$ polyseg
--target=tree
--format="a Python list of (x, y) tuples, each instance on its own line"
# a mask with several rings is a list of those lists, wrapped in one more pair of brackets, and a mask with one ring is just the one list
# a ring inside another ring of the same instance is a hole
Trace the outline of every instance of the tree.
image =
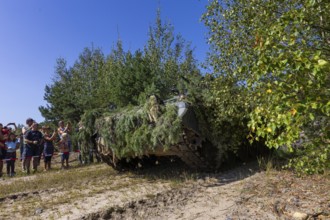
[(146, 101), (147, 96), (155, 94), (164, 99), (171, 97), (173, 89), (180, 89), (182, 93), (188, 88), (184, 79), (191, 79), (200, 77), (200, 73), (193, 55), (193, 51), (187, 43), (179, 36), (175, 36), (173, 26), (168, 23), (162, 23), (160, 16), (160, 12), (158, 11), (155, 25), (150, 27), (149, 38), (147, 43), (143, 50), (138, 50), (134, 52), (128, 51), (124, 51), (121, 40), (118, 40), (116, 45), (106, 58), (100, 49), (89, 48), (85, 48), (72, 67), (67, 68), (67, 62), (63, 59), (58, 59), (56, 67), (55, 74), (52, 84), (46, 86), (44, 99), (47, 101), (47, 105), (39, 108), (46, 120), (55, 121), (62, 119), (75, 123), (79, 121), (84, 112), (100, 109), (107, 111), (115, 106), (120, 107), (124, 107), (128, 105), (138, 105)]
[(108, 104), (104, 101), (102, 81), (102, 75), (104, 59), (103, 54), (99, 49), (94, 50), (94, 49), (85, 48), (72, 68), (67, 68), (67, 62), (63, 59), (58, 59), (52, 84), (45, 87), (45, 93), (44, 98), (48, 103), (46, 107), (42, 106), (38, 108), (47, 121), (54, 121), (63, 120), (70, 121), (73, 123), (77, 123), (84, 111), (97, 108), (102, 108)]
[(152, 78), (152, 84), (146, 88), (146, 93), (152, 93), (157, 94), (161, 99), (166, 99), (172, 96), (172, 89), (179, 90), (179, 92), (183, 93), (188, 89), (184, 79), (189, 79), (198, 78), (201, 76), (200, 71), (197, 66), (197, 62), (193, 56), (193, 51), (188, 43), (183, 39), (181, 35), (174, 35), (174, 28), (170, 23), (161, 21), (160, 11), (158, 10), (155, 24), (149, 28), (149, 36), (148, 41), (144, 49), (144, 58), (149, 66), (150, 71), (150, 75)]
[(74, 86), (73, 81), (73, 77), (71, 69), (68, 69), (66, 61), (62, 58), (57, 60), (57, 64), (55, 70), (55, 75), (53, 79), (53, 84), (50, 85), (46, 85), (44, 98), (48, 103), (46, 107), (42, 106), (39, 109), (42, 115), (47, 121), (51, 121), (55, 122), (63, 119), (71, 121), (77, 121), (81, 113), (81, 109), (77, 108), (77, 103), (73, 101), (76, 98), (73, 96)]
[(141, 51), (137, 50), (133, 55), (130, 51), (126, 52), (122, 51), (121, 41), (117, 44), (117, 48), (113, 49), (111, 53), (106, 62), (105, 70), (107, 74), (108, 78), (107, 88), (108, 88), (109, 99), (118, 107), (123, 107), (129, 105), (139, 105), (139, 96), (144, 92), (145, 88), (149, 86), (152, 82), (152, 77), (150, 76), (150, 72), (149, 66), (146, 62)]
[[(290, 0), (285, 1), (239, 0), (221, 1), (213, 0), (208, 6), (207, 11), (203, 16), (204, 23), (209, 29), (210, 36), (209, 40), (212, 50), (209, 61), (217, 77), (213, 85), (213, 96), (220, 119), (237, 115), (248, 122), (249, 134), (250, 141), (264, 141), (268, 147), (277, 149), (282, 146), (286, 146), (290, 152), (294, 151), (305, 157), (305, 162), (293, 161), (297, 169), (308, 173), (315, 172), (322, 172), (326, 166), (329, 166), (329, 143), (330, 85), (329, 62), (330, 52), (329, 48), (330, 32), (329, 25), (330, 21), (329, 16), (330, 2), (325, 0), (314, 1)], [(292, 147), (302, 134), (306, 137), (303, 148), (296, 149)], [(317, 123), (319, 132), (309, 132), (315, 129)], [(317, 163), (310, 163), (315, 159)], [(239, 108), (241, 112), (236, 112)], [(309, 152), (308, 157), (305, 152)]]
[(107, 59), (105, 66), (105, 71), (108, 78), (108, 90), (109, 98), (116, 106), (121, 107), (129, 105), (138, 105), (145, 102), (147, 97), (153, 94), (157, 95), (162, 99), (167, 99), (173, 96), (173, 90), (179, 90), (182, 94), (188, 90), (186, 79), (192, 80), (201, 76), (200, 72), (197, 66), (197, 62), (193, 56), (193, 51), (190, 47), (190, 44), (185, 42), (180, 35), (175, 35), (173, 26), (167, 22), (162, 22), (159, 11), (158, 11), (155, 24), (149, 28), (148, 40), (143, 50), (138, 50), (134, 52), (128, 51), (124, 51), (122, 42), (119, 40)]
[(87, 110), (98, 108), (106, 107), (108, 103), (104, 98), (103, 94), (104, 85), (103, 87), (104, 71), (104, 67), (105, 59), (103, 54), (100, 49), (89, 48), (85, 48), (75, 63), (72, 68), (72, 85), (67, 85), (75, 87), (74, 91), (70, 91), (76, 99), (74, 101), (76, 102), (80, 109)]

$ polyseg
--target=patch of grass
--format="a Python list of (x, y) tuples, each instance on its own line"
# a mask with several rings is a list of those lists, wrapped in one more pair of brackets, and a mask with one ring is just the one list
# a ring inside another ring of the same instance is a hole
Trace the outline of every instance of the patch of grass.
[(39, 198), (30, 198), (27, 200), (23, 202), (25, 203), (21, 205), (19, 209), (19, 214), (23, 217), (25, 216), (29, 216), (34, 215), (35, 211), (36, 208), (40, 207), (39, 205), (40, 201)]
[[(9, 218), (11, 212), (4, 211), (10, 206), (11, 210), (16, 210), (16, 215), (23, 217), (32, 217), (37, 218), (34, 213), (36, 208), (41, 208), (45, 210), (52, 210), (57, 206), (73, 203), (76, 207), (80, 204), (73, 202), (83, 198), (92, 195), (104, 193), (106, 191), (111, 191), (126, 190), (131, 187), (134, 187), (139, 184), (142, 184), (142, 179), (137, 179), (123, 178), (124, 181), (115, 180), (117, 184), (113, 184), (114, 176), (115, 172), (106, 165), (93, 165), (86, 167), (84, 167), (78, 170), (66, 170), (62, 172), (56, 172), (38, 175), (34, 178), (26, 181), (19, 181), (15, 182), (14, 186), (7, 188), (6, 192), (2, 194), (4, 196), (9, 195), (11, 191), (17, 193), (24, 189), (25, 194), (31, 192), (21, 199), (18, 199), (10, 205), (5, 202), (0, 203), (0, 217)], [(48, 196), (44, 196), (49, 192), (46, 191), (42, 192), (42, 190), (46, 190), (50, 188), (55, 189), (55, 193), (51, 191)], [(42, 204), (39, 197), (43, 197)], [(70, 177), (65, 179), (65, 175)], [(67, 213), (59, 213), (62, 215)], [(57, 219), (54, 215), (53, 219)], [(27, 187), (25, 189), (20, 187)]]
[[(108, 192), (118, 192), (122, 194), (124, 200), (130, 199), (135, 192), (138, 193), (140, 188), (150, 184), (158, 185), (164, 183), (172, 188), (181, 186), (188, 181), (196, 179), (197, 174), (183, 167), (172, 164), (169, 166), (165, 163), (161, 165), (137, 171), (121, 173), (114, 170), (106, 164), (93, 164), (86, 166), (73, 166), (67, 170), (60, 170), (58, 164), (53, 165), (53, 170), (46, 172), (39, 172), (35, 174), (27, 176), (22, 174), (12, 178), (6, 178), (0, 182), (0, 197), (5, 199), (0, 205), (0, 216), (5, 219), (12, 217), (13, 210), (17, 218), (30, 218), (37, 219), (42, 216), (35, 215), (35, 210), (40, 207), (50, 213), (49, 218), (56, 219), (66, 214), (66, 212), (57, 213), (57, 207), (69, 205), (77, 207), (81, 205), (75, 201), (81, 201), (81, 198), (87, 197)], [(153, 197), (152, 192), (147, 197)]]
[(153, 199), (157, 196), (154, 194), (148, 194), (147, 193), (146, 198), (151, 200), (152, 199)]
[(261, 170), (265, 170), (268, 176), (270, 173), (270, 172), (274, 170), (275, 168), (275, 166), (273, 158), (271, 157), (266, 158), (262, 157), (258, 157), (257, 159), (259, 167)]
[(77, 186), (81, 186), (82, 182), (94, 181), (100, 177), (112, 177), (116, 173), (110, 167), (104, 164), (99, 164), (95, 165), (92, 165), (78, 169), (74, 168), (66, 170), (60, 171), (55, 172), (55, 171), (50, 172), (38, 173), (30, 178), (26, 178), (10, 179), (13, 181), (9, 184), (4, 183), (5, 187), (0, 185), (0, 198), (5, 197), (9, 195), (24, 191), (25, 192), (29, 192), (42, 191), (47, 190), (51, 188), (77, 188)]

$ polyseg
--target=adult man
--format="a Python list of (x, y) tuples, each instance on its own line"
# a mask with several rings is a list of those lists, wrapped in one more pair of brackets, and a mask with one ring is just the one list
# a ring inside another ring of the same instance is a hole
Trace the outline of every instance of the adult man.
[(25, 146), (23, 154), (23, 160), (25, 163), (26, 168), (28, 175), (30, 172), (30, 165), (32, 157), (33, 159), (33, 171), (36, 172), (40, 161), (40, 152), (42, 144), (43, 137), (42, 133), (38, 130), (38, 124), (34, 122), (32, 125), (32, 129), (28, 131), (27, 132), (24, 139), (26, 145)]
[(32, 118), (28, 118), (26, 121), (26, 127), (25, 125), (22, 129), (23, 140), (23, 144), (20, 145), (20, 158), (22, 162), (22, 168), (23, 172), (26, 172), (26, 168), (25, 163), (26, 165), (26, 161), (23, 157), (23, 153), (26, 146), (26, 144), (24, 140), (25, 140), (25, 137), (26, 133), (32, 129), (32, 125), (34, 121)]

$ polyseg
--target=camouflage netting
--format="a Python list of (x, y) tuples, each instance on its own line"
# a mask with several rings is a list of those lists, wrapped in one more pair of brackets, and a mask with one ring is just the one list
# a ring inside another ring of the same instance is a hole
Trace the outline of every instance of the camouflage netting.
[(112, 113), (107, 113), (95, 121), (95, 127), (99, 134), (104, 140), (106, 146), (110, 148), (117, 158), (128, 157), (141, 156), (147, 151), (149, 152), (155, 150), (155, 148), (160, 146), (167, 150), (172, 145), (178, 142), (182, 133), (181, 119), (177, 115), (177, 107), (174, 105), (160, 105), (151, 99), (142, 107), (133, 107)]
[[(218, 168), (223, 161), (226, 156), (226, 151), (227, 149), (223, 143), (223, 135), (219, 133), (218, 129), (215, 129), (213, 118), (212, 115), (214, 113), (202, 105), (195, 104), (193, 107), (198, 123), (198, 126), (201, 134), (205, 141), (206, 139), (207, 141), (207, 145), (209, 146), (204, 146), (211, 152), (207, 154), (213, 154), (214, 152), (214, 155), (207, 155), (211, 157), (212, 157), (212, 159), (216, 160), (215, 168)], [(216, 148), (216, 152), (212, 151), (215, 147)], [(194, 102), (197, 103), (199, 102)]]
[(93, 145), (93, 141), (92, 138), (95, 133), (95, 120), (101, 116), (101, 111), (99, 110), (92, 110), (94, 111), (87, 112), (82, 116), (79, 127), (79, 131), (77, 135), (77, 139), (79, 147), (81, 152), (82, 157), (82, 161), (89, 162), (89, 157), (90, 151), (97, 147)]
[[(183, 118), (178, 116), (177, 100), (175, 98), (174, 103), (158, 104), (156, 97), (151, 96), (147, 103), (143, 106), (132, 106), (110, 112), (101, 113), (100, 109), (85, 113), (80, 122), (83, 128), (79, 132), (79, 139), (82, 155), (88, 155), (92, 145), (92, 137), (96, 132), (101, 139), (102, 150), (101, 154), (115, 163), (116, 159), (126, 158), (126, 159), (148, 155), (155, 153), (155, 155), (177, 155), (187, 163), (193, 164), (206, 163), (217, 169), (225, 156), (226, 152), (222, 145), (221, 136), (217, 136), (209, 117), (210, 112), (202, 107), (198, 101), (194, 101), (195, 105), (185, 100), (185, 103), (189, 103), (189, 110), (184, 114)], [(198, 163), (198, 158), (202, 158)]]

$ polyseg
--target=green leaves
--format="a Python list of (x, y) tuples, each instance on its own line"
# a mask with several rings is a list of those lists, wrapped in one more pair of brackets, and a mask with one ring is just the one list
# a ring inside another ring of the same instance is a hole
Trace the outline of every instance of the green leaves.
[(322, 59), (319, 59), (318, 61), (318, 65), (322, 67), (328, 65), (329, 63), (329, 62)]
[(201, 76), (191, 48), (189, 43), (186, 43), (182, 37), (174, 34), (174, 29), (171, 24), (162, 22), (160, 18), (160, 12), (158, 12), (155, 24), (150, 27), (149, 38), (144, 48), (134, 52), (128, 51), (124, 51), (122, 43), (119, 39), (111, 52), (105, 57), (100, 49), (89, 48), (85, 48), (79, 56), (72, 67), (67, 67), (65, 59), (59, 59), (56, 68), (54, 79), (52, 84), (47, 86), (45, 90), (45, 99), (47, 103), (47, 107), (40, 107), (41, 114), (48, 120), (68, 120), (77, 123), (85, 112), (95, 109), (103, 109), (108, 110), (117, 107), (122, 107), (130, 105), (138, 105), (145, 102), (147, 97), (153, 94), (157, 95), (162, 99), (166, 99), (172, 96), (172, 90), (178, 90), (182, 93), (188, 90), (194, 90), (192, 85), (196, 85)]
[[(243, 135), (252, 143), (256, 140), (262, 140), (269, 148), (278, 148), (286, 145), (293, 153), (298, 150), (292, 147), (295, 142), (300, 139), (300, 135), (310, 129), (311, 124), (319, 123), (320, 118), (325, 121), (322, 125), (327, 126), (329, 119), (329, 113), (326, 106), (330, 96), (329, 65), (330, 51), (328, 41), (330, 34), (329, 28), (330, 20), (329, 16), (330, 2), (320, 0), (315, 8), (315, 2), (304, 3), (298, 0), (278, 1), (256, 1), (236, 0), (232, 1), (212, 1), (203, 17), (205, 24), (209, 29), (210, 41), (212, 52), (208, 58), (214, 70), (214, 75), (218, 77), (214, 80), (213, 95), (215, 99), (218, 121), (225, 117), (234, 117), (238, 116), (233, 109), (241, 109), (241, 120), (247, 119), (247, 125), (251, 133)], [(320, 144), (318, 140), (321, 133), (309, 133), (310, 146), (326, 147), (325, 143)], [(236, 95), (232, 93), (237, 90), (242, 100), (236, 100)], [(243, 101), (250, 107), (242, 110)]]
[(158, 114), (157, 122), (152, 123), (149, 118), (150, 110), (150, 103), (146, 103), (145, 106), (135, 107), (122, 109), (118, 112), (104, 115), (95, 121), (95, 126), (111, 152), (114, 152), (117, 158), (127, 158), (144, 155), (147, 152), (151, 152), (157, 147), (163, 147), (165, 150), (172, 145), (178, 143), (183, 130), (181, 119), (177, 114), (177, 106), (169, 104), (165, 106), (161, 105)]

